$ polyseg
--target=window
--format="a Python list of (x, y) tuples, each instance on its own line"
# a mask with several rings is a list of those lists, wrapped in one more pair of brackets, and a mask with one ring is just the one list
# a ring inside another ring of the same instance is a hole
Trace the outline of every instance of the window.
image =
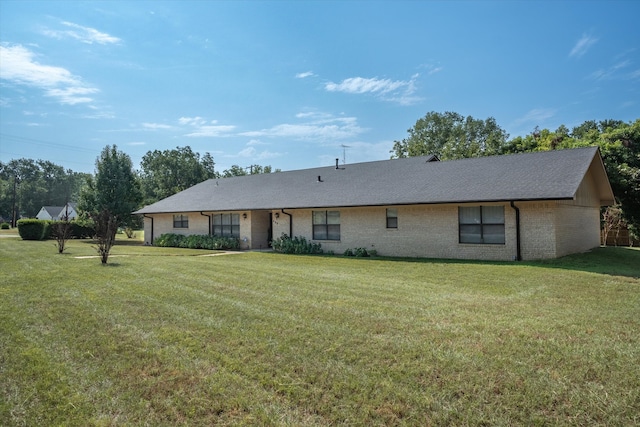
[(173, 215), (173, 228), (189, 228), (188, 221), (188, 216), (186, 215)]
[(313, 240), (340, 240), (340, 211), (313, 211)]
[(398, 228), (397, 208), (389, 208), (387, 209), (386, 210), (386, 228)]
[(213, 234), (217, 236), (231, 236), (240, 237), (240, 214), (217, 214), (212, 216), (213, 218)]
[(475, 206), (473, 207), (459, 207), (459, 243), (488, 244), (505, 244), (505, 225), (504, 206)]

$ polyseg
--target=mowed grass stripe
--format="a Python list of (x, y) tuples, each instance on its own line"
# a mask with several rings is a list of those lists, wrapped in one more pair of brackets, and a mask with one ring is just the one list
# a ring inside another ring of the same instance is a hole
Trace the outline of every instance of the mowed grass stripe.
[(572, 259), (566, 269), (556, 262), (532, 264), (478, 263), (402, 260), (366, 260), (253, 253), (224, 257), (196, 257), (197, 251), (154, 251), (158, 248), (126, 247), (129, 257), (113, 259), (116, 266), (101, 267), (98, 260), (73, 259), (78, 253), (90, 253), (88, 244), (74, 241), (67, 255), (57, 256), (51, 242), (14, 242), (10, 249), (0, 242), (3, 282), (0, 286), (2, 326), (2, 370), (8, 380), (0, 386), (0, 424), (128, 425), (132, 424), (177, 425), (425, 425), (512, 424), (622, 425), (639, 421), (639, 279), (577, 270)]

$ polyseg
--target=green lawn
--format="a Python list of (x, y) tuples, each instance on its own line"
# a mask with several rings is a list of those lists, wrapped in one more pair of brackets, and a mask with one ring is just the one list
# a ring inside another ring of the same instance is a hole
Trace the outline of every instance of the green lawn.
[(423, 260), (364, 259), (249, 253), (215, 256), (196, 256), (215, 252), (145, 247), (120, 240), (105, 268), (97, 258), (75, 258), (96, 254), (89, 241), (71, 241), (66, 254), (57, 255), (54, 241), (30, 242), (0, 237), (0, 426), (276, 425), (309, 426), (458, 425), (639, 425), (640, 413), (640, 250), (607, 247), (588, 254), (540, 263), (490, 263)]

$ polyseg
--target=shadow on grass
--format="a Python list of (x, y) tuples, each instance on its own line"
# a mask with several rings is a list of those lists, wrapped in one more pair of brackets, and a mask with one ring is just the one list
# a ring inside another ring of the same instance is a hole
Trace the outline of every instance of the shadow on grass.
[[(575, 254), (551, 260), (527, 261), (518, 262), (512, 261), (491, 261), (421, 258), (377, 257), (370, 258), (344, 257), (346, 259), (360, 260), (364, 261), (369, 260), (399, 261), (404, 262), (444, 264), (487, 265), (506, 265), (510, 266), (523, 265), (527, 266), (562, 269), (636, 278), (640, 278), (640, 248), (618, 247), (600, 247), (585, 253)], [(320, 255), (322, 256), (341, 257), (338, 255)]]
[(640, 278), (640, 248), (620, 247), (600, 247), (585, 253), (569, 255), (558, 259), (532, 262), (526, 263), (530, 265), (574, 270), (619, 276), (624, 276), (636, 278)]

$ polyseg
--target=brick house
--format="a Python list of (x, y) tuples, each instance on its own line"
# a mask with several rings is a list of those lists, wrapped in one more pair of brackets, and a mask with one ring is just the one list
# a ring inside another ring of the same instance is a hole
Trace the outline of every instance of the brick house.
[(574, 149), (445, 161), (429, 156), (340, 165), (277, 173), (208, 180), (137, 211), (144, 218), (146, 243), (165, 233), (231, 235), (240, 237), (242, 249), (267, 248), (271, 239), (282, 235), (299, 236), (321, 244), (324, 250), (341, 253), (348, 248), (364, 247), (385, 256), (499, 260), (517, 260), (546, 259), (589, 250), (600, 245), (600, 207), (615, 203), (613, 193), (597, 146)]

